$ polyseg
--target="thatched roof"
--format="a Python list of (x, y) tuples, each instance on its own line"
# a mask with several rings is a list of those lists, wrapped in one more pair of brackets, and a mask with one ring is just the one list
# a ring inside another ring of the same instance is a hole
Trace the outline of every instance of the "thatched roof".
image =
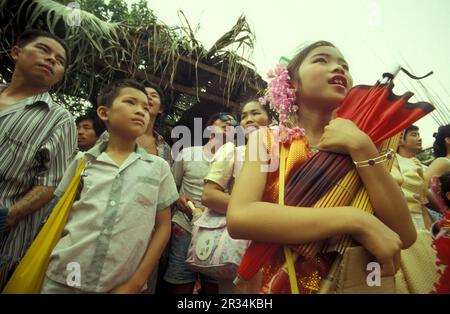
[[(169, 115), (166, 122), (173, 124), (178, 123), (182, 114), (186, 125), (193, 116), (207, 116), (216, 110), (235, 110), (238, 103), (262, 91), (266, 84), (255, 70), (254, 65), (247, 60), (252, 51), (255, 38), (244, 16), (240, 16), (235, 26), (218, 40), (208, 52), (196, 39), (188, 23), (183, 27), (172, 27), (159, 23), (134, 27), (118, 23), (108, 23), (87, 12), (81, 11), (81, 26), (69, 26), (64, 22), (70, 12), (64, 5), (48, 0), (0, 0), (0, 75), (8, 81), (14, 65), (8, 55), (12, 44), (19, 34), (27, 28), (36, 28), (48, 30), (66, 40), (73, 54), (73, 61), (66, 74), (65, 79), (56, 91), (59, 95), (64, 94), (94, 101), (98, 90), (102, 85), (122, 77), (133, 77), (139, 80), (149, 80), (159, 84), (170, 92)], [(76, 112), (76, 108), (66, 103), (68, 109)], [(180, 16), (184, 17), (181, 11)]]

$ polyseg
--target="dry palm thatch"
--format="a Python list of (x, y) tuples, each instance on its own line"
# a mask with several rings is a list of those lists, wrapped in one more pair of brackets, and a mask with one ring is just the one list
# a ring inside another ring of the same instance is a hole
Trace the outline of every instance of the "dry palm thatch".
[[(265, 83), (256, 72), (253, 64), (246, 60), (253, 50), (254, 36), (245, 19), (242, 15), (235, 26), (215, 43), (208, 52), (196, 39), (182, 11), (179, 15), (185, 19), (185, 27), (170, 27), (161, 23), (157, 23), (135, 27), (120, 23), (112, 23), (106, 22), (85, 11), (80, 12), (81, 26), (69, 26), (66, 22), (70, 12), (66, 6), (50, 0), (0, 0), (0, 75), (7, 80), (11, 77), (13, 64), (8, 55), (14, 39), (27, 28), (45, 29), (65, 39), (72, 51), (73, 61), (68, 69), (64, 81), (54, 90), (58, 94), (70, 95), (95, 102), (96, 93), (101, 86), (118, 78), (133, 77), (139, 80), (148, 80), (159, 84), (171, 92), (172, 98), (172, 121), (176, 121), (184, 111), (191, 107), (193, 102), (200, 101), (202, 110), (207, 114), (216, 110), (217, 105), (222, 108), (235, 109), (236, 104), (244, 99), (257, 94), (264, 89)], [(71, 104), (65, 104), (69, 109)]]

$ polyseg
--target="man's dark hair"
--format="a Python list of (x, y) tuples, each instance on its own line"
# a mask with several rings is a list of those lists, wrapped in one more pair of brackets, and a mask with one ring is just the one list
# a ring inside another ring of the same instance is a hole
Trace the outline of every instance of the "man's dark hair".
[(25, 47), (27, 45), (32, 42), (38, 37), (45, 37), (53, 39), (59, 43), (64, 49), (66, 53), (66, 60), (65, 69), (71, 62), (71, 56), (70, 51), (65, 41), (57, 36), (49, 32), (41, 30), (35, 29), (29, 29), (25, 31), (17, 38), (16, 45), (21, 48)]
[(99, 120), (98, 116), (94, 112), (90, 112), (86, 114), (78, 117), (76, 120), (75, 120), (77, 127), (80, 122), (88, 120), (92, 121), (94, 131), (95, 131), (97, 137), (98, 137), (105, 131), (105, 127), (103, 123)]
[(145, 81), (141, 83), (147, 88), (152, 88), (158, 92), (160, 99), (160, 103), (161, 109), (162, 107), (165, 112), (166, 106), (165, 101), (165, 97), (163, 91), (160, 86), (152, 82), (148, 81)]
[(413, 131), (417, 131), (420, 129), (416, 126), (414, 125), (412, 125), (406, 129), (405, 130), (403, 134), (403, 140), (405, 140), (408, 133), (412, 132)]
[(105, 86), (101, 89), (97, 97), (97, 106), (102, 106), (111, 107), (114, 100), (118, 95), (121, 89), (127, 87), (136, 89), (146, 94), (144, 85), (134, 80), (130, 79), (122, 79), (124, 80), (119, 80)]

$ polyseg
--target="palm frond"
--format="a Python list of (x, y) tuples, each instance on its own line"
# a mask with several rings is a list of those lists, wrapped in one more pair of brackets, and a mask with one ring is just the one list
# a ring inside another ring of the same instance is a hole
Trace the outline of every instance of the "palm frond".
[(99, 87), (119, 78), (132, 77), (138, 80), (149, 80), (159, 84), (173, 95), (172, 100), (174, 109), (178, 99), (193, 99), (179, 97), (183, 94), (227, 106), (232, 106), (250, 94), (256, 94), (265, 87), (265, 83), (257, 73), (253, 64), (247, 60), (253, 49), (255, 38), (244, 16), (240, 16), (235, 26), (216, 42), (208, 52), (195, 37), (195, 34), (183, 12), (178, 12), (183, 26), (169, 26), (159, 21), (146, 25), (135, 26), (122, 23), (112, 23), (101, 20), (89, 12), (80, 11), (81, 23), (79, 27), (71, 27), (66, 22), (70, 12), (66, 6), (51, 0), (0, 0), (0, 34), (2, 38), (0, 45), (0, 74), (7, 79), (11, 76), (13, 64), (8, 56), (12, 44), (19, 33), (28, 28), (45, 29), (65, 39), (69, 46), (73, 56), (72, 63), (68, 68), (63, 82), (56, 87), (55, 92), (88, 100), (94, 103)]

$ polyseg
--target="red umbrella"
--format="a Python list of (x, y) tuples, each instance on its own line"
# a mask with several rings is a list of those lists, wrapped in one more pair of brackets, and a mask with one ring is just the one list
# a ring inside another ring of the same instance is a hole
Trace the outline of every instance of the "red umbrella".
[[(401, 70), (414, 79), (420, 79), (429, 76), (432, 72), (422, 77), (413, 76), (402, 68), (398, 68), (393, 74), (387, 73), (383, 75), (384, 79), (373, 86), (362, 85), (356, 86), (351, 89), (338, 110), (335, 116), (351, 120), (362, 130), (369, 135), (375, 144), (379, 144), (384, 140), (402, 131), (434, 109), (432, 105), (426, 102), (408, 103), (409, 99), (414, 93), (408, 92), (400, 96), (395, 95), (392, 90), (393, 86), (392, 79)], [(297, 169), (293, 170), (286, 182), (285, 205), (310, 207), (328, 191), (354, 167), (353, 163), (350, 157), (346, 155), (320, 151)], [(253, 241), (250, 245), (243, 257), (238, 272), (237, 279), (250, 280), (258, 271), (276, 252), (280, 248), (281, 244), (265, 243)]]

